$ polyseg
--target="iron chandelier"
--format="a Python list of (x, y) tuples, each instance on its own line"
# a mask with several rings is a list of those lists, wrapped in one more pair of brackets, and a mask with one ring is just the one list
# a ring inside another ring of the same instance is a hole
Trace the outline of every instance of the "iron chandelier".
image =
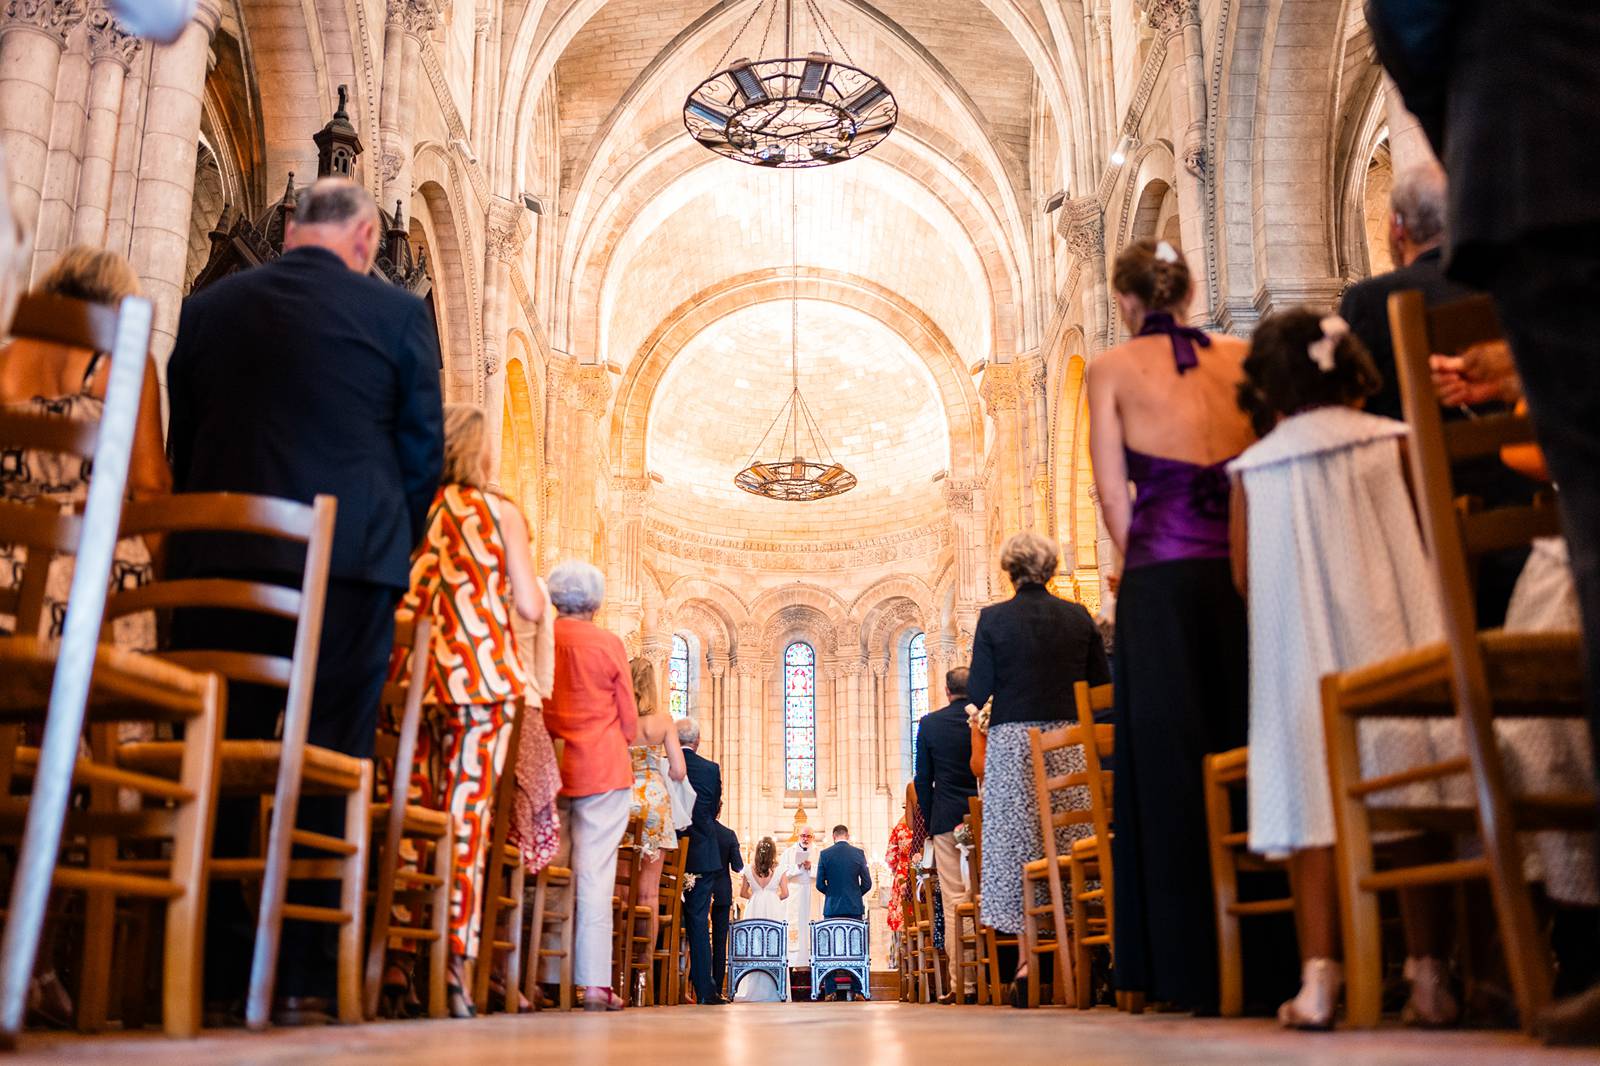
[[(891, 91), (877, 77), (859, 69), (813, 0), (802, 0), (815, 25), (822, 48), (801, 58), (737, 59), (724, 69), (722, 64), (765, 5), (759, 2), (716, 65), (721, 69), (691, 92), (684, 105), (684, 126), (699, 143), (720, 155), (756, 166), (795, 169), (834, 164), (866, 153), (886, 138), (896, 125), (899, 109)], [(768, 33), (780, 3), (784, 7), (783, 55), (792, 55), (793, 0), (772, 0), (757, 54), (764, 52)], [(844, 63), (832, 58), (830, 46), (846, 57)]]
[(787, 401), (756, 446), (745, 467), (733, 478), (736, 486), (746, 492), (771, 499), (792, 502), (808, 502), (840, 495), (856, 487), (858, 478), (833, 457), (800, 389), (798, 347), (799, 319), (796, 209), (794, 176), (790, 177), (791, 311), (791, 391)]

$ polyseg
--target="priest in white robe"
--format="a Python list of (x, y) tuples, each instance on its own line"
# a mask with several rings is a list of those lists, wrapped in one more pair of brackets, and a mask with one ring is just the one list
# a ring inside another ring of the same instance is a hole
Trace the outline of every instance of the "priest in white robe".
[(790, 951), (790, 965), (796, 967), (809, 967), (810, 932), (809, 925), (814, 913), (813, 900), (815, 893), (816, 864), (821, 849), (816, 846), (810, 827), (801, 827), (798, 840), (784, 851), (781, 862), (782, 875), (788, 879), (788, 926), (791, 934)]

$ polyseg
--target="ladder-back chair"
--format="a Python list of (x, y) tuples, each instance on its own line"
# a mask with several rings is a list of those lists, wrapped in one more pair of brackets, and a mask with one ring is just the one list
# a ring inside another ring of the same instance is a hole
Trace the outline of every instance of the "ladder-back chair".
[[(454, 823), (448, 811), (429, 809), (409, 799), (421, 718), (432, 628), (431, 618), (396, 620), (395, 646), (408, 654), (406, 677), (385, 684), (375, 750), (376, 762), (392, 767), (386, 792), (382, 788), (370, 811), (374, 848), (374, 890), (367, 894), (373, 900), (364, 990), (364, 1012), (369, 1020), (377, 1016), (389, 951), (398, 943), (429, 945), (427, 1014), (438, 1019), (447, 1016), (450, 892), (454, 869)], [(393, 907), (401, 902), (412, 911), (406, 926), (394, 925)], [(402, 865), (402, 844), (409, 839), (418, 854), (415, 866)]]
[[(1323, 678), (1322, 697), (1337, 830), (1349, 1022), (1362, 1027), (1377, 1023), (1381, 1005), (1381, 960), (1376, 892), (1405, 887), (1487, 878), (1522, 1025), (1530, 1029), (1551, 995), (1552, 977), (1547, 944), (1534, 915), (1517, 836), (1518, 831), (1592, 828), (1594, 797), (1586, 793), (1511, 796), (1493, 725), (1496, 717), (1574, 718), (1583, 714), (1579, 633), (1477, 632), (1469, 568), (1477, 557), (1559, 532), (1555, 506), (1545, 498), (1524, 506), (1487, 509), (1461, 506), (1454, 497), (1451, 464), (1532, 439), (1526, 417), (1506, 413), (1445, 425), (1432, 385), (1429, 362), (1432, 354), (1455, 355), (1502, 337), (1491, 302), (1484, 296), (1429, 310), (1420, 291), (1391, 294), (1389, 313), (1404, 408), (1412, 430), (1409, 461), (1425, 538), (1441, 595), (1445, 639), (1368, 666)], [(1373, 716), (1455, 718), (1464, 754), (1377, 778), (1363, 779), (1357, 733), (1361, 719)], [(1419, 828), (1478, 835), (1483, 847), (1479, 857), (1376, 870), (1371, 837), (1374, 831)], [(1375, 794), (1425, 782), (1449, 783), (1470, 780), (1470, 806), (1367, 806)]]
[[(1075, 840), (1068, 856), (1072, 905), (1071, 924), (1076, 1006), (1084, 1011), (1093, 1006), (1091, 955), (1098, 946), (1112, 953), (1115, 905), (1112, 854), (1112, 794), (1113, 772), (1102, 765), (1113, 756), (1114, 728), (1096, 725), (1095, 713), (1111, 710), (1115, 701), (1111, 684), (1092, 687), (1080, 680), (1073, 686), (1081, 736), (1094, 736), (1095, 743), (1083, 743), (1093, 836)], [(1118, 996), (1118, 1005), (1132, 1008), (1138, 1005), (1131, 992)]]
[[(283, 921), (291, 919), (338, 926), (337, 1014), (348, 1025), (362, 1020), (363, 924), (373, 772), (371, 761), (307, 743), (336, 513), (336, 500), (319, 495), (312, 504), (244, 494), (186, 494), (130, 504), (124, 513), (125, 534), (252, 535), (306, 546), (301, 578), (294, 587), (222, 576), (156, 581), (142, 588), (116, 594), (107, 610), (111, 617), (147, 610), (230, 612), (283, 620), (293, 624), (293, 644), (289, 655), (190, 646), (161, 653), (163, 658), (184, 668), (215, 671), (232, 682), (283, 690), (284, 706), (277, 740), (223, 739), (218, 756), (219, 787), (225, 796), (271, 801), (261, 855), (210, 858), (211, 879), (260, 882), (256, 936), (245, 1006), (246, 1025), (257, 1030), (269, 1025)], [(344, 834), (332, 835), (296, 827), (300, 798), (311, 794), (344, 800)], [(128, 767), (148, 772), (176, 765), (183, 746), (178, 742), (153, 741), (121, 745), (118, 759)], [(338, 880), (341, 900), (333, 907), (287, 901), (289, 880)], [(296, 847), (320, 853), (320, 858), (294, 856)], [(143, 859), (118, 865), (142, 869)]]
[(503, 979), (504, 1009), (509, 1013), (519, 1013), (523, 973), (522, 926), (526, 874), (520, 849), (508, 842), (516, 784), (517, 755), (528, 707), (524, 699), (518, 697), (515, 706), (503, 766), (495, 784), (494, 803), (491, 815), (489, 846), (486, 852), (479, 953), (473, 975), (473, 1000), (480, 1015), (490, 1011), (490, 984), (496, 961), (504, 955)]
[(969, 971), (975, 992), (974, 1005), (987, 1002), (988, 967), (984, 935), (976, 901), (979, 873), (978, 859), (979, 849), (975, 819), (970, 812), (970, 803), (979, 801), (974, 796), (969, 801), (969, 813), (964, 821), (974, 840), (968, 859), (969, 893), (954, 909), (955, 930), (946, 929), (946, 942), (951, 951), (954, 970), (956, 1003), (966, 1004), (965, 992)]
[(652, 973), (650, 977), (651, 1005), (677, 1005), (680, 1000), (683, 976), (677, 964), (682, 955), (679, 946), (683, 940), (682, 907), (683, 886), (686, 870), (688, 847), (686, 840), (669, 853), (662, 869), (657, 937), (652, 956)]
[[(1057, 842), (1056, 831), (1076, 826), (1093, 827), (1093, 813), (1089, 805), (1056, 811), (1052, 799), (1061, 795), (1070, 803), (1074, 794), (1090, 789), (1087, 770), (1054, 775), (1049, 772), (1049, 755), (1094, 743), (1109, 751), (1111, 740), (1111, 726), (1097, 726), (1087, 731), (1075, 724), (1047, 731), (1032, 728), (1029, 732), (1034, 789), (1044, 853), (1041, 859), (1025, 864), (1022, 871), (1023, 891), (1023, 953), (1029, 965), (1028, 1007), (1039, 1006), (1042, 962), (1044, 954), (1054, 955), (1053, 1002), (1070, 1004), (1076, 998), (1067, 911), (1067, 892), (1064, 875), (1069, 878), (1070, 847), (1064, 855)], [(1043, 904), (1035, 903), (1037, 887), (1045, 887), (1049, 899)]]
[[(55, 505), (0, 501), (0, 542), (25, 548), (29, 556), (16, 587), (0, 591), (0, 612), (14, 618), (13, 633), (0, 641), (0, 778), (6, 785), (0, 819), (5, 835), (20, 840), (0, 956), (0, 1044), (19, 1038), (51, 888), (85, 891), (88, 922), (78, 1009), (79, 1027), (93, 1032), (105, 1023), (115, 902), (121, 896), (166, 901), (163, 1024), (168, 1036), (192, 1036), (199, 1028), (206, 856), (215, 802), (215, 751), (223, 721), (226, 687), (213, 672), (191, 671), (100, 643), (147, 361), (152, 311), (149, 301), (131, 297), (115, 308), (49, 295), (31, 295), (20, 302), (9, 335), (111, 354), (107, 397), (98, 423), (13, 412), (0, 412), (0, 446), (8, 451), (52, 453), (94, 463), (82, 516), (64, 513)], [(181, 722), (185, 739), (168, 773), (137, 773), (117, 765), (106, 748), (112, 722)], [(72, 555), (74, 567), (62, 639), (54, 648), (41, 639), (46, 585), (53, 558)], [(120, 839), (170, 839), (170, 856), (142, 874), (109, 867)], [(85, 843), (86, 866), (63, 863), (63, 832)], [(20, 725), (43, 725), (43, 744), (37, 749), (20, 746)], [(119, 811), (116, 793), (124, 788), (147, 802), (144, 810)], [(72, 789), (89, 786), (88, 808), (69, 811)], [(22, 775), (32, 778), (28, 797), (11, 796), (11, 785)], [(87, 720), (90, 724), (89, 759), (79, 758)]]

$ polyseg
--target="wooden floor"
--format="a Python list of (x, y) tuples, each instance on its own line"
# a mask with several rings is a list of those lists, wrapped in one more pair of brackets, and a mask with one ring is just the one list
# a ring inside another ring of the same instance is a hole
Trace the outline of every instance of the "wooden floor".
[(232, 1063), (260, 1066), (431, 1066), (456, 1063), (489, 1066), (502, 1063), (652, 1066), (674, 1062), (703, 1066), (1026, 1066), (1032, 1064), (1239, 1066), (1477, 1066), (1484, 1064), (1600, 1063), (1600, 1053), (1547, 1050), (1513, 1033), (1422, 1033), (1395, 1028), (1363, 1033), (1304, 1034), (1283, 1032), (1268, 1021), (1198, 1021), (1178, 1016), (1128, 1016), (1105, 1010), (1083, 1014), (1059, 1009), (1025, 1012), (1004, 1008), (962, 1008), (881, 1003), (819, 1004), (815, 1003), (639, 1010), (610, 1015), (493, 1016), (482, 1020), (390, 1023), (351, 1028), (279, 1030), (264, 1034), (222, 1033), (190, 1042), (171, 1042), (155, 1036), (86, 1038), (30, 1036), (20, 1054), (0, 1055), (0, 1063), (73, 1063), (124, 1066), (196, 1066)]

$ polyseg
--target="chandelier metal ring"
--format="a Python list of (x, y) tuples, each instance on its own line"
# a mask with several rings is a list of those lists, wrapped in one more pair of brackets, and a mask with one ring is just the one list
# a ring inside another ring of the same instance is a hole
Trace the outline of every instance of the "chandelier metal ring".
[(784, 461), (753, 462), (735, 476), (735, 485), (746, 492), (784, 502), (808, 502), (842, 494), (856, 487), (857, 478), (839, 463), (826, 464), (797, 457)]
[(842, 162), (870, 151), (893, 131), (898, 119), (898, 106), (891, 91), (875, 76), (816, 51), (805, 57), (751, 61), (742, 58), (698, 85), (684, 104), (684, 127), (701, 145), (724, 156), (756, 166), (785, 169), (802, 169)]

